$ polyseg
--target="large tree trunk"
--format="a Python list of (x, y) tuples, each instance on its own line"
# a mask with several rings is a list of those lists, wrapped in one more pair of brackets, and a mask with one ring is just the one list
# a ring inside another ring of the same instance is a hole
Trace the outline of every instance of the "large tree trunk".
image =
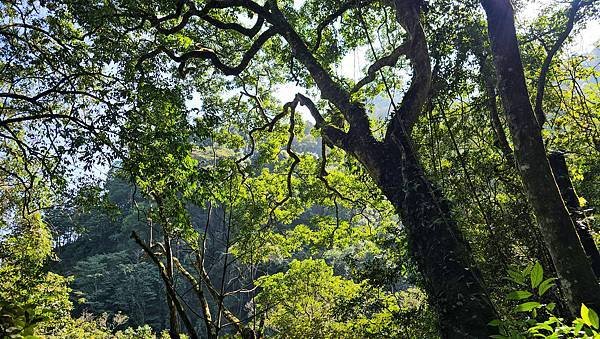
[(441, 334), (443, 338), (487, 338), (492, 332), (487, 324), (497, 316), (485, 289), (480, 275), (471, 258), (471, 251), (440, 192), (428, 181), (411, 147), (409, 139), (405, 135), (396, 139), (394, 143), (377, 144), (363, 147), (354, 154), (365, 166), (382, 191), (395, 207), (407, 232), (411, 257), (415, 260), (425, 282), (425, 289), (430, 297), (430, 301), (439, 314)]
[(509, 0), (481, 0), (487, 15), (489, 33), (498, 81), (498, 86), (514, 145), (516, 161), (530, 202), (557, 271), (566, 300), (572, 313), (577, 314), (581, 303), (597, 308), (600, 307), (600, 288), (576, 232), (572, 221), (558, 189), (547, 159), (540, 129), (535, 117), (528, 95), (516, 35), (512, 6)]
[(351, 126), (347, 132), (327, 124), (314, 103), (305, 96), (298, 94), (293, 105), (299, 102), (309, 109), (327, 144), (339, 147), (359, 160), (365, 167), (378, 186), (396, 209), (401, 218), (408, 235), (410, 250), (425, 281), (425, 288), (432, 304), (438, 312), (442, 338), (486, 338), (491, 334), (487, 323), (497, 317), (477, 271), (473, 265), (469, 247), (441, 196), (426, 178), (410, 145), (410, 127), (422, 112), (423, 103), (428, 96), (431, 76), (425, 37), (419, 21), (420, 6), (417, 1), (393, 1), (397, 19), (410, 34), (410, 48), (408, 53), (414, 72), (410, 87), (388, 128), (384, 142), (376, 140), (371, 133), (369, 120), (363, 105), (352, 100), (352, 95), (336, 83), (307, 47), (303, 40), (288, 22), (282, 12), (275, 5), (270, 12), (261, 12), (290, 45), (293, 56), (305, 66), (320, 90), (322, 98), (334, 104)]
[(597, 277), (600, 276), (600, 253), (591, 234), (583, 212), (577, 195), (569, 175), (567, 164), (563, 153), (555, 151), (549, 154), (549, 162), (555, 177), (558, 186), (564, 201), (570, 213), (585, 252), (589, 257), (591, 261), (593, 270)]

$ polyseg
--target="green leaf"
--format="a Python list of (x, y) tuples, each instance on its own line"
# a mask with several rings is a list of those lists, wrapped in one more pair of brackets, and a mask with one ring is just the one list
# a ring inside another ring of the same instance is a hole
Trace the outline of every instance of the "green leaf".
[(533, 267), (533, 266), (531, 263), (527, 265), (522, 271), (522, 275), (525, 277), (526, 277), (530, 274)]
[(546, 307), (547, 310), (551, 312), (555, 309), (556, 305), (555, 303), (549, 303)]
[(533, 302), (529, 302), (523, 303), (517, 306), (515, 309), (516, 312), (528, 312), (535, 309), (539, 307), (541, 307), (541, 303), (531, 301)]
[(521, 290), (520, 290), (509, 293), (507, 296), (508, 299), (513, 300), (520, 300), (528, 298), (533, 295), (533, 294), (527, 291)]
[(531, 331), (546, 330), (550, 332), (553, 332), (554, 330), (552, 327), (547, 324), (543, 323), (539, 323), (539, 324), (529, 329), (529, 331)]
[(593, 310), (582, 304), (580, 312), (582, 318), (586, 325), (587, 325), (596, 329), (600, 328), (599, 327), (599, 319), (597, 313)]
[(512, 270), (509, 269), (507, 272), (511, 280), (519, 284), (523, 285), (524, 283), (524, 279), (520, 272), (519, 272)]
[(500, 325), (501, 324), (500, 320), (496, 319), (493, 320), (488, 323), (489, 326), (493, 326), (495, 327)]
[(532, 288), (536, 288), (542, 282), (543, 278), (543, 269), (539, 262), (535, 262), (537, 263), (534, 265), (530, 274), (531, 286)]
[(543, 296), (544, 295), (546, 291), (555, 285), (553, 282), (557, 278), (549, 278), (540, 283), (538, 290), (538, 294), (539, 296)]

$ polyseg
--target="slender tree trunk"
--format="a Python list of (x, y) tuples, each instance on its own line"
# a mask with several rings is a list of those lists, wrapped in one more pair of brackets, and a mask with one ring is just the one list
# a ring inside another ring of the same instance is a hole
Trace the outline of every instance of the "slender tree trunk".
[(508, 161), (512, 163), (514, 158), (512, 150), (509, 144), (500, 119), (497, 107), (496, 101), (497, 95), (495, 86), (491, 78), (485, 75), (485, 90), (487, 98), (486, 104), (490, 113), (490, 118), (495, 137), (495, 144), (502, 152), (504, 156)]
[(558, 186), (562, 196), (575, 224), (576, 230), (583, 246), (584, 250), (589, 257), (596, 277), (600, 276), (600, 253), (590, 232), (588, 225), (584, 219), (584, 217), (579, 200), (570, 178), (564, 154), (561, 152), (554, 151), (549, 153), (549, 162), (555, 177)]
[(172, 283), (172, 278), (170, 278), (165, 266), (151, 248), (141, 240), (134, 230), (132, 231), (131, 236), (135, 241), (152, 260), (159, 270), (159, 273), (164, 283), (168, 298), (167, 300), (170, 302), (169, 306), (173, 306), (176, 312), (175, 317), (171, 314), (170, 319), (171, 328), (169, 330), (169, 337), (180, 338), (179, 332), (177, 328), (178, 326), (177, 321), (175, 326), (173, 326), (173, 319), (177, 320), (177, 313), (181, 317), (188, 333), (190, 339), (198, 339), (198, 336), (191, 321), (185, 311), (182, 305), (177, 298), (177, 293)]
[(499, 84), (498, 86), (514, 145), (517, 164), (528, 196), (560, 280), (567, 303), (574, 314), (578, 312), (581, 302), (596, 308), (600, 307), (600, 289), (559, 191), (551, 171), (546, 155), (540, 129), (530, 103), (517, 41), (512, 6), (509, 0), (481, 0), (487, 14), (489, 35)]
[[(176, 339), (180, 339), (179, 330), (179, 326), (177, 316), (177, 311), (176, 306), (174, 301), (169, 293), (167, 293), (167, 303), (169, 307), (169, 334), (171, 338)], [(166, 271), (167, 277), (173, 286), (173, 257), (170, 240), (168, 236), (165, 231), (164, 239), (166, 262)]]

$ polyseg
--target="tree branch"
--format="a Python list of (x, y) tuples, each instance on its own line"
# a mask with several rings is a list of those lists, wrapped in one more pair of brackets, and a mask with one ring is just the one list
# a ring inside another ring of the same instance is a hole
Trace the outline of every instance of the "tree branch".
[(204, 316), (205, 325), (209, 334), (213, 338), (217, 338), (217, 333), (215, 324), (213, 322), (211, 313), (209, 305), (201, 285), (183, 266), (177, 257), (173, 257), (173, 261), (177, 269), (181, 272), (183, 276), (187, 278), (195, 292), (198, 298), (201, 305)]
[(325, 120), (318, 110), (316, 106), (313, 101), (309, 98), (299, 93), (296, 94), (296, 98), (302, 106), (306, 106), (310, 113), (316, 122), (315, 126), (317, 129), (321, 129), (321, 133), (324, 140), (331, 145), (334, 145), (346, 151), (350, 150), (351, 146), (348, 133), (345, 132), (333, 126), (326, 124)]
[(320, 46), (322, 38), (322, 34), (325, 28), (331, 24), (338, 18), (343, 15), (347, 11), (355, 7), (361, 7), (371, 3), (374, 0), (369, 0), (362, 2), (359, 0), (351, 0), (342, 4), (339, 9), (338, 9), (326, 17), (323, 21), (319, 23), (316, 29), (317, 38), (313, 47), (312, 52), (317, 51)]
[(420, 7), (418, 3), (400, 0), (393, 0), (396, 13), (396, 19), (401, 26), (406, 30), (409, 35), (409, 46), (407, 56), (410, 60), (413, 70), (413, 74), (410, 87), (405, 94), (400, 105), (394, 114), (394, 116), (386, 132), (385, 140), (388, 142), (396, 135), (403, 133), (410, 135), (412, 128), (421, 114), (423, 106), (427, 100), (430, 89), (432, 77), (430, 61), (426, 38), (419, 16), (420, 12)]
[(209, 60), (213, 66), (220, 70), (224, 75), (239, 75), (249, 64), (253, 58), (264, 44), (267, 41), (277, 33), (273, 28), (269, 28), (258, 37), (253, 43), (243, 56), (242, 59), (238, 65), (232, 67), (222, 62), (216, 53), (216, 52), (208, 48), (202, 48), (184, 53), (181, 55), (177, 55), (174, 51), (170, 50), (163, 46), (159, 46), (156, 50), (152, 51), (141, 56), (137, 64), (138, 68), (146, 60), (154, 57), (162, 53), (166, 54), (172, 60), (179, 63), (178, 68), (181, 76), (185, 76), (187, 72), (186, 65), (191, 59), (196, 59)]
[(580, 0), (573, 0), (568, 13), (568, 19), (565, 27), (555, 42), (547, 53), (543, 63), (537, 83), (537, 88), (534, 111), (540, 128), (543, 127), (546, 120), (545, 114), (543, 111), (543, 99), (545, 92), (545, 88), (547, 77), (553, 58), (559, 51), (573, 29), (574, 25), (576, 21), (578, 12), (584, 7), (593, 3), (595, 0), (584, 2)]
[(131, 236), (130, 236), (143, 250), (151, 259), (158, 268), (161, 277), (165, 285), (165, 287), (179, 314), (183, 321), (187, 331), (191, 338), (195, 339), (199, 338), (191, 322), (179, 300), (176, 291), (172, 285), (167, 273), (164, 265), (158, 258), (154, 252), (142, 241), (135, 231), (132, 231)]
[(368, 69), (367, 75), (362, 79), (352, 88), (351, 92), (353, 93), (358, 91), (365, 85), (375, 80), (376, 73), (384, 67), (392, 67), (396, 65), (401, 55), (406, 55), (409, 50), (409, 43), (406, 42), (394, 49), (390, 54), (379, 59), (374, 62)]

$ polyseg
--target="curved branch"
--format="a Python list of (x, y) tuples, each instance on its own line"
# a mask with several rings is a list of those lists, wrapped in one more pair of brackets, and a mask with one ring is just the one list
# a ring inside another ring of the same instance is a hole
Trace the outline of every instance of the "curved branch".
[(318, 110), (316, 106), (313, 101), (309, 98), (299, 93), (296, 94), (296, 98), (301, 105), (307, 107), (311, 115), (316, 121), (315, 128), (321, 129), (321, 133), (324, 140), (331, 145), (334, 145), (344, 150), (348, 151), (350, 149), (349, 134), (333, 126), (326, 124), (325, 120)]
[(362, 79), (352, 88), (351, 92), (353, 93), (358, 91), (365, 85), (375, 80), (376, 73), (384, 67), (392, 67), (396, 65), (400, 56), (408, 54), (410, 44), (406, 42), (394, 49), (390, 54), (379, 59), (374, 62), (368, 69), (367, 75)]
[(172, 60), (179, 63), (179, 71), (182, 76), (185, 76), (187, 72), (186, 65), (191, 59), (197, 59), (208, 60), (225, 75), (238, 75), (246, 69), (252, 59), (266, 42), (277, 33), (274, 28), (269, 28), (257, 38), (243, 56), (242, 59), (238, 65), (233, 67), (226, 64), (221, 61), (216, 52), (208, 48), (202, 48), (187, 52), (181, 55), (177, 55), (174, 51), (170, 50), (163, 46), (160, 46), (155, 50), (145, 54), (138, 60), (137, 66), (139, 67), (146, 60), (154, 57), (162, 53), (166, 54)]
[(249, 133), (249, 137), (251, 141), (251, 147), (250, 151), (241, 158), (235, 161), (238, 164), (248, 159), (254, 153), (255, 147), (255, 143), (254, 134), (259, 131), (263, 131), (265, 130), (272, 131), (276, 123), (288, 113), (284, 111), (284, 112), (278, 114), (270, 121), (266, 124), (253, 129)]
[(317, 178), (323, 183), (327, 190), (331, 191), (334, 195), (334, 200), (336, 196), (342, 199), (355, 205), (358, 203), (358, 200), (354, 200), (344, 196), (334, 187), (330, 184), (326, 177), (328, 174), (326, 170), (327, 159), (326, 148), (325, 143), (322, 142), (321, 149), (321, 160), (319, 172)]
[(390, 141), (393, 136), (401, 133), (405, 133), (409, 135), (415, 123), (422, 112), (422, 108), (426, 101), (430, 90), (432, 78), (431, 66), (425, 33), (421, 24), (419, 16), (420, 12), (420, 8), (418, 4), (410, 2), (398, 0), (393, 1), (396, 13), (396, 19), (400, 25), (402, 25), (409, 34), (409, 51), (406, 56), (410, 59), (413, 70), (413, 74), (410, 86), (403, 98), (400, 106), (395, 112), (394, 117), (388, 127), (385, 138), (386, 142)]
[(595, 0), (584, 2), (580, 0), (573, 0), (568, 13), (568, 20), (564, 29), (559, 36), (548, 52), (544, 60), (537, 83), (537, 88), (534, 112), (541, 129), (546, 120), (545, 114), (542, 106), (547, 76), (554, 56), (557, 54), (573, 29), (576, 21), (578, 12), (584, 7), (593, 3)]
[(350, 125), (350, 134), (353, 134), (370, 143), (376, 143), (370, 128), (370, 124), (365, 109), (361, 104), (352, 101), (350, 93), (333, 80), (331, 75), (316, 58), (314, 54), (310, 51), (304, 41), (287, 20), (282, 12), (274, 5), (272, 5), (272, 13), (266, 18), (269, 23), (273, 25), (290, 46), (294, 57), (304, 65), (317, 85), (321, 92), (321, 96), (335, 105), (342, 113)]
[(243, 35), (251, 38), (255, 36), (259, 32), (262, 27), (264, 23), (264, 17), (258, 16), (256, 23), (251, 28), (247, 28), (237, 23), (226, 23), (214, 18), (207, 14), (200, 17), (210, 24), (217, 28), (225, 30), (233, 30)]
[(290, 123), (288, 131), (289, 135), (288, 141), (286, 147), (286, 152), (293, 160), (288, 172), (287, 177), (287, 183), (288, 195), (282, 202), (287, 200), (293, 195), (292, 188), (292, 176), (296, 166), (300, 163), (300, 159), (296, 153), (292, 150), (292, 146), (295, 136), (295, 110), (297, 106), (298, 99), (295, 99), (290, 106)]
[(347, 11), (355, 7), (362, 7), (371, 3), (374, 0), (369, 0), (362, 2), (362, 4), (360, 0), (351, 0), (342, 4), (339, 9), (338, 9), (326, 17), (323, 21), (318, 24), (316, 31), (317, 37), (314, 45), (311, 51), (316, 51), (320, 46), (322, 38), (322, 34), (325, 28), (331, 24), (338, 18), (343, 15)]

